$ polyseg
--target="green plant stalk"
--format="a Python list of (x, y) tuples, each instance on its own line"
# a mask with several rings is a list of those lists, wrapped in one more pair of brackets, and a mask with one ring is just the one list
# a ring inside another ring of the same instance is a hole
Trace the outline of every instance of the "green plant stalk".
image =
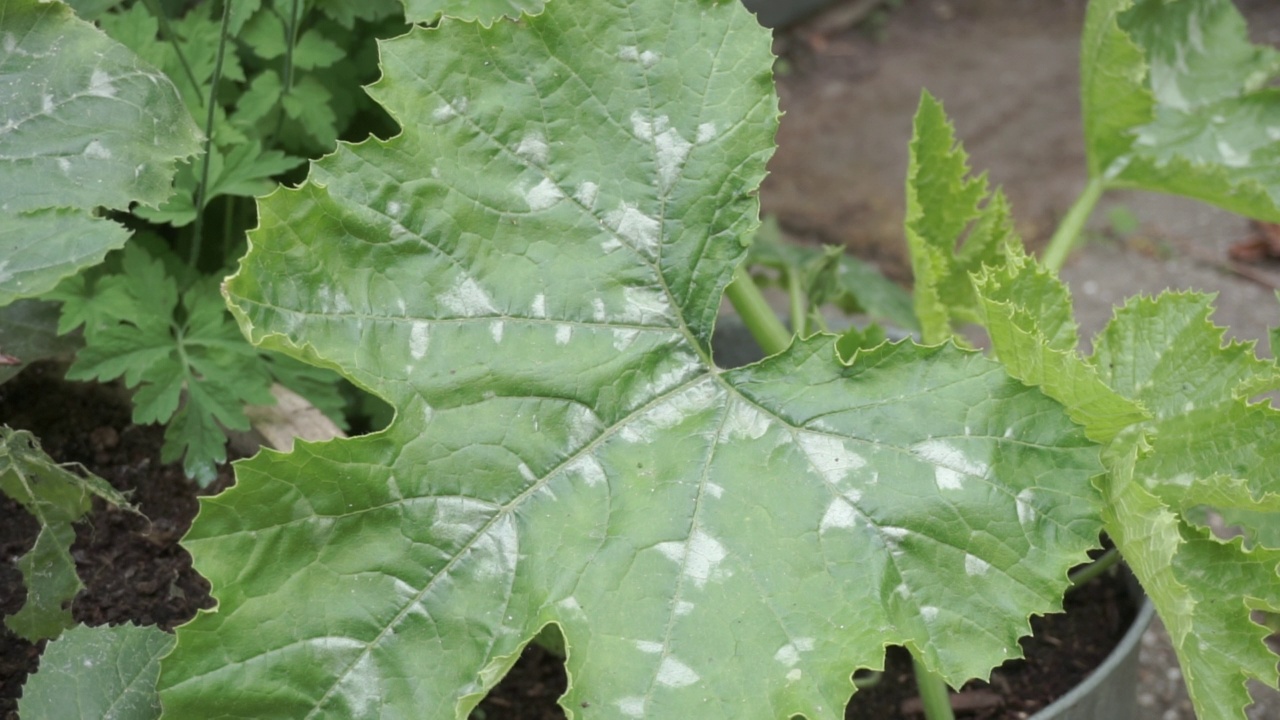
[(789, 300), (791, 326), (796, 336), (803, 337), (807, 336), (807, 299), (803, 290), (801, 280), (795, 267), (788, 267), (785, 271)]
[(206, 200), (210, 161), (210, 153), (212, 142), (212, 131), (215, 117), (217, 89), (221, 79), (225, 49), (227, 43), (230, 11), (230, 2), (224, 2), (221, 21), (219, 41), (211, 83), (205, 127), (205, 135), (200, 182), (197, 187), (197, 193), (195, 202), (196, 216), (194, 223), (192, 242), (189, 258), (189, 265), (195, 268), (200, 256), (203, 231), (203, 212)]
[(1081, 568), (1071, 573), (1069, 577), (1072, 590), (1082, 586), (1094, 578), (1099, 576), (1118, 563), (1122, 558), (1117, 548), (1110, 548), (1096, 560)]
[(1042, 264), (1056, 274), (1061, 270), (1068, 256), (1078, 240), (1085, 224), (1105, 189), (1106, 183), (1102, 177), (1093, 177), (1060, 223), (1049, 243), (1042, 258)]
[(792, 341), (792, 335), (777, 317), (743, 264), (736, 270), (734, 279), (726, 289), (726, 295), (761, 348), (768, 355), (776, 354), (786, 349)]
[(929, 720), (954, 720), (954, 716), (949, 700), (949, 691), (947, 686), (940, 676), (925, 667), (912, 655), (913, 669), (925, 716)]
[[(286, 38), (284, 64), (282, 76), (281, 102), (291, 91), (294, 71), (293, 54), (297, 38), (299, 19), (298, 14), (299, 4), (298, 0), (294, 0), (291, 6), (286, 31), (288, 37)], [(272, 143), (281, 131), (285, 114), (283, 108), (276, 116), (276, 124), (267, 140)]]

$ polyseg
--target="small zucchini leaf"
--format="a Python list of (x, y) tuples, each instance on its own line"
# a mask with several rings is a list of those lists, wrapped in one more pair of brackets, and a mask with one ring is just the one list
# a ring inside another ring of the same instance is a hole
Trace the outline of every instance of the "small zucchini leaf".
[(130, 508), (124, 496), (100, 478), (75, 473), (58, 464), (42, 451), (37, 440), (30, 432), (0, 425), (0, 490), (19, 503), (38, 520), (40, 528), (34, 547), (17, 561), (27, 588), (27, 601), (17, 613), (6, 618), (5, 623), (13, 632), (32, 642), (57, 636), (73, 624), (69, 604), (82, 586), (71, 553), (71, 546), (75, 538), (73, 524), (89, 512), (93, 495), (122, 508)]
[(1011, 375), (1041, 390), (1063, 404), (1071, 418), (1084, 427), (1089, 438), (1106, 444), (1124, 429), (1152, 417), (1138, 402), (1123, 397), (1104, 383), (1096, 370), (1079, 355), (1077, 327), (1070, 313), (1072, 305), (1068, 289), (1058, 278), (1020, 251), (1010, 251), (1007, 263), (1000, 268), (988, 268), (973, 280), (985, 315), (983, 321), (995, 352)]
[(1223, 542), (1195, 523), (1204, 508), (1222, 508), (1229, 519), (1234, 509), (1249, 508), (1246, 529), (1280, 526), (1280, 414), (1267, 403), (1251, 403), (1249, 398), (1280, 385), (1280, 373), (1273, 362), (1257, 359), (1251, 343), (1223, 343), (1223, 330), (1209, 322), (1210, 298), (1192, 293), (1167, 293), (1159, 297), (1130, 300), (1096, 340), (1092, 361), (1105, 383), (1124, 396), (1143, 405), (1153, 417), (1120, 437), (1108, 451), (1110, 475), (1102, 489), (1108, 498), (1105, 527), (1143, 583), (1171, 634), (1198, 717), (1241, 717), (1250, 700), (1244, 682), (1251, 677), (1273, 686), (1277, 683), (1277, 657), (1262, 643), (1268, 631), (1250, 620), (1251, 610), (1280, 611), (1280, 549), (1258, 545), (1246, 550), (1243, 538)]
[(41, 656), (39, 670), (28, 678), (18, 705), (20, 716), (27, 720), (66, 720), (74, 718), (102, 718), (108, 720), (154, 720), (160, 716), (160, 699), (155, 687), (161, 657), (171, 649), (175, 641), (174, 636), (153, 626), (142, 627), (126, 625), (96, 627), (78, 626), (68, 630), (57, 640), (50, 642)]
[(1268, 84), (1280, 74), (1280, 50), (1249, 43), (1245, 21), (1230, 0), (1096, 0), (1090, 4), (1083, 40), (1081, 74), (1086, 146), (1090, 174), (1110, 187), (1133, 187), (1194, 197), (1245, 215), (1275, 221), (1280, 220), (1280, 91)]
[(720, 301), (758, 223), (757, 198), (778, 118), (768, 34), (739, 3), (584, 0), (549, 4), (543, 14), (487, 27), (448, 20), (381, 44), (384, 76), (370, 91), (403, 126), (396, 139), (347, 145), (313, 165), (308, 183), (264, 197), (249, 253), (226, 287), (233, 311), (251, 341), (336, 370), (395, 406), (395, 422), (379, 434), (267, 452), (237, 465), (237, 485), (203, 504), (185, 542), (220, 603), (178, 630), (178, 646), (162, 663), (160, 694), (171, 717), (419, 717), (461, 720), (514, 663), (521, 649), (551, 623), (564, 634), (571, 685), (561, 703), (572, 717), (827, 718), (842, 714), (858, 667), (882, 667), (885, 644), (903, 644), (955, 686), (1018, 653), (1030, 614), (1059, 610), (1069, 568), (1097, 544), (1099, 451), (1056, 403), (976, 352), (907, 342), (860, 349), (844, 364), (830, 334), (809, 337), (761, 363), (726, 372), (710, 361), (710, 339)]
[(909, 292), (885, 276), (874, 267), (846, 253), (838, 246), (810, 247), (786, 242), (775, 217), (769, 216), (764, 219), (751, 244), (747, 261), (749, 267), (765, 267), (783, 274), (780, 283), (785, 286), (787, 272), (798, 272), (804, 295), (814, 307), (809, 312), (816, 313), (819, 307), (830, 303), (849, 313), (864, 313), (874, 320), (887, 321), (900, 331), (915, 332), (919, 330), (912, 305), (913, 301)]
[(90, 24), (76, 17), (64, 3), (8, 0), (0, 11), (0, 36), (6, 50), (0, 58), (0, 126), (0, 187), (5, 188), (0, 208), (0, 305), (48, 291), (61, 279), (97, 262), (128, 239), (128, 232), (119, 224), (94, 216), (94, 208), (127, 209), (134, 201), (157, 207), (169, 196), (177, 160), (197, 153), (199, 135), (170, 80)]
[(985, 266), (1002, 266), (1007, 249), (1021, 245), (1012, 228), (1008, 204), (1000, 190), (990, 197), (986, 175), (968, 178), (967, 154), (959, 145), (941, 104), (926, 91), (922, 96), (915, 118), (907, 178), (907, 211), (905, 228), (915, 280), (915, 310), (925, 342), (938, 342), (952, 337), (956, 323), (980, 323), (983, 317), (970, 276)]

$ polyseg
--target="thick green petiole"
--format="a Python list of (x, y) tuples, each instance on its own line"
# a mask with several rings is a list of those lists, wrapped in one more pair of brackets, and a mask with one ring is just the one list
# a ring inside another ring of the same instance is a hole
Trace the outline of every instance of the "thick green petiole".
[(1105, 188), (1105, 180), (1099, 176), (1090, 179), (1084, 190), (1062, 220), (1050, 241), (1043, 255), (1042, 264), (1055, 273), (1060, 271), (1071, 251), (1077, 243), (1085, 224), (1092, 212)]
[(954, 720), (954, 716), (949, 699), (949, 691), (947, 686), (940, 676), (924, 667), (913, 655), (913, 669), (925, 716), (929, 720)]
[(745, 266), (739, 266), (733, 280), (726, 289), (726, 295), (742, 318), (744, 323), (754, 338), (767, 355), (773, 355), (786, 349), (792, 341), (792, 335), (778, 318), (761, 293)]

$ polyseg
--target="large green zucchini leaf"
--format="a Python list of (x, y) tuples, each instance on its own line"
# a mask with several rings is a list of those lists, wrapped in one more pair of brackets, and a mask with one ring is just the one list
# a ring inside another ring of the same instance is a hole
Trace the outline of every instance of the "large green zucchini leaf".
[(1280, 74), (1280, 50), (1249, 43), (1245, 21), (1229, 0), (1092, 0), (1082, 43), (1082, 100), (1090, 175), (1116, 187), (1136, 187), (1198, 198), (1236, 212), (1273, 221), (1280, 221), (1280, 91), (1268, 83)]
[[(263, 453), (237, 465), (237, 485), (203, 504), (185, 541), (220, 605), (182, 628), (159, 683), (167, 717), (464, 717), (544, 626), (557, 624), (566, 639), (571, 687), (562, 703), (571, 717), (842, 718), (855, 667), (881, 667), (885, 644), (902, 643), (954, 685), (1018, 654), (1028, 615), (1059, 609), (1067, 571), (1098, 539), (1097, 450), (1055, 401), (1008, 376), (996, 362), (952, 346), (884, 345), (840, 363), (831, 336), (814, 336), (755, 366), (723, 371), (712, 362), (709, 341), (722, 294), (758, 221), (757, 189), (777, 126), (768, 35), (738, 3), (586, 0), (550, 3), (541, 15), (486, 27), (449, 20), (382, 45), (383, 78), (370, 91), (404, 126), (400, 137), (343, 147), (315, 165), (309, 183), (264, 198), (248, 257), (227, 286), (233, 310), (252, 341), (336, 369), (395, 405), (397, 420), (382, 434)], [(927, 149), (922, 164), (946, 163)]]
[[(1086, 360), (1076, 353), (1073, 322), (1066, 342), (1059, 308), (1068, 302), (1065, 285), (1026, 258), (987, 273), (975, 284), (986, 305), (993, 346), (1011, 373), (1062, 401), (1092, 437), (1109, 443), (1103, 457), (1109, 471), (1097, 480), (1104, 497), (1104, 527), (1145, 588), (1170, 633), (1199, 718), (1242, 718), (1250, 699), (1244, 682), (1251, 677), (1275, 685), (1277, 658), (1263, 642), (1268, 630), (1250, 620), (1252, 609), (1280, 610), (1280, 548), (1265, 547), (1269, 531), (1280, 523), (1280, 411), (1249, 399), (1280, 385), (1276, 364), (1256, 358), (1251, 344), (1223, 343), (1223, 331), (1210, 323), (1210, 297), (1175, 293), (1131, 300), (1095, 340), (1095, 353)], [(1207, 507), (1235, 520), (1259, 545), (1247, 550), (1241, 538), (1223, 542), (1199, 524)]]
[(169, 195), (177, 159), (197, 153), (199, 133), (169, 80), (59, 2), (1, 0), (0, 9), (0, 189), (0, 305), (42, 293), (81, 268), (99, 262), (108, 251), (122, 246), (130, 233), (120, 225), (92, 215), (94, 208), (126, 209), (135, 201), (158, 207)]

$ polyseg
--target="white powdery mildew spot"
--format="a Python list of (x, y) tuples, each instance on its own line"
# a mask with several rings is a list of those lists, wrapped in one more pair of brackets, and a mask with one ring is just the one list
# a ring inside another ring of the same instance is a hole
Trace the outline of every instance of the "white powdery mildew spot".
[(534, 472), (524, 463), (520, 463), (518, 466), (518, 471), (524, 480), (530, 483), (537, 482), (538, 478)]
[(625, 716), (636, 718), (641, 718), (645, 716), (645, 700), (641, 697), (626, 697), (618, 700), (614, 703)]
[(699, 125), (697, 131), (696, 140), (697, 144), (704, 144), (715, 138), (718, 132), (716, 125), (712, 122), (706, 122)]
[(691, 667), (673, 657), (669, 656), (663, 658), (659, 666), (656, 681), (663, 686), (675, 688), (685, 687), (695, 683), (701, 678)]
[(83, 152), (84, 156), (90, 159), (101, 160), (107, 160), (112, 158), (112, 152), (95, 139), (90, 142)]
[(935, 480), (937, 487), (941, 490), (958, 490), (963, 488), (963, 475), (947, 467), (939, 466), (935, 468)]
[(1229, 167), (1245, 167), (1249, 165), (1251, 161), (1251, 153), (1239, 150), (1228, 143), (1222, 138), (1218, 138), (1216, 142), (1217, 149), (1221, 156), (1223, 164)]
[(541, 211), (552, 207), (565, 197), (559, 187), (549, 178), (545, 178), (537, 185), (523, 192), (524, 199), (531, 211)]
[(592, 300), (592, 317), (597, 322), (604, 322), (607, 318), (607, 312), (605, 304), (602, 298), (597, 297)]
[(939, 613), (939, 608), (932, 606), (922, 606), (920, 609), (920, 613), (923, 619), (927, 622), (933, 622), (937, 617)]
[(624, 322), (646, 325), (659, 324), (666, 324), (672, 321), (671, 308), (666, 295), (656, 289), (648, 287), (625, 287), (623, 291), (624, 305), (620, 318)]
[(832, 529), (842, 529), (854, 527), (856, 523), (858, 513), (851, 503), (842, 497), (836, 497), (830, 503), (820, 523), (820, 532), (825, 532)]
[(559, 346), (563, 346), (568, 344), (572, 337), (572, 326), (564, 324), (558, 324), (555, 329), (555, 343)]
[(41, 112), (45, 114), (52, 114), (55, 108), (53, 96), (45, 93), (42, 97)]
[(678, 177), (682, 166), (688, 156), (693, 144), (684, 139), (675, 128), (671, 127), (669, 116), (664, 115), (653, 119), (646, 118), (639, 110), (632, 112), (631, 119), (634, 134), (641, 140), (653, 142), (655, 146), (657, 167), (660, 187), (664, 192), (670, 189)]
[(88, 95), (106, 98), (115, 98), (117, 91), (113, 84), (110, 76), (106, 73), (99, 69), (94, 69), (91, 75), (89, 89), (86, 91)]
[(412, 323), (410, 331), (410, 355), (415, 360), (420, 360), (426, 355), (429, 345), (429, 326), (427, 323), (418, 321)]
[(736, 401), (730, 406), (730, 411), (725, 423), (725, 432), (730, 440), (757, 440), (765, 434), (771, 425), (768, 416), (749, 403)]
[(541, 294), (536, 295), (531, 305), (530, 313), (531, 317), (540, 319), (546, 317), (546, 300), (545, 295), (540, 293)]
[(543, 135), (535, 129), (525, 134), (515, 149), (516, 154), (538, 165), (545, 165), (549, 158), (549, 146)]
[(639, 330), (629, 329), (613, 329), (613, 346), (615, 350), (620, 352), (626, 350), (635, 340), (639, 334)]
[(728, 555), (722, 544), (702, 530), (695, 530), (687, 542), (667, 542), (658, 544), (656, 548), (669, 559), (679, 564), (683, 562), (683, 574), (691, 580), (697, 588), (701, 588), (717, 573), (719, 566)]
[(604, 468), (594, 456), (581, 456), (570, 463), (565, 469), (566, 473), (575, 474), (580, 477), (587, 486), (594, 487), (604, 483), (606, 479)]
[(485, 290), (472, 278), (465, 277), (460, 279), (452, 288), (439, 297), (440, 304), (457, 316), (464, 317), (472, 317), (497, 313), (492, 300)]
[(803, 672), (798, 668), (794, 668), (788, 672), (786, 676), (786, 680), (790, 683), (796, 682), (802, 678)]
[[(626, 427), (620, 435), (625, 440), (632, 442), (648, 443), (653, 441), (655, 432), (672, 428), (680, 424), (692, 415), (707, 408), (712, 402), (717, 391), (711, 382), (700, 382), (653, 406)], [(654, 392), (661, 392), (656, 387)]]
[(649, 50), (641, 51), (635, 46), (620, 46), (617, 55), (619, 59), (626, 61), (640, 64), (647, 69), (652, 67), (660, 61), (661, 57), (659, 54)]
[(707, 494), (713, 498), (718, 499), (722, 497), (724, 492), (724, 488), (718, 484), (711, 482), (707, 482), (705, 486)]
[(774, 655), (774, 660), (788, 667), (792, 667), (800, 662), (800, 653), (812, 651), (815, 646), (815, 642), (813, 638), (798, 638), (793, 641), (782, 646)]
[(583, 610), (580, 604), (573, 595), (556, 603), (557, 606), (571, 613), (578, 614), (582, 613)]
[(972, 576), (980, 576), (986, 574), (991, 568), (990, 564), (984, 560), (971, 554), (966, 554), (965, 559), (965, 570), (967, 575)]
[(504, 335), (505, 323), (502, 321), (495, 321), (490, 323), (489, 330), (494, 343), (501, 343)]
[(599, 187), (596, 183), (588, 181), (583, 181), (576, 189), (574, 193), (574, 199), (586, 208), (593, 208), (599, 192)]
[(956, 446), (943, 440), (932, 439), (919, 443), (912, 447), (912, 453), (935, 465), (935, 478), (938, 488), (945, 490), (953, 490), (962, 488), (963, 476), (986, 477), (990, 471), (989, 465), (972, 459)]
[(1015, 499), (1018, 518), (1021, 525), (1025, 526), (1034, 522), (1037, 515), (1033, 502), (1034, 498), (1034, 494), (1030, 488), (1020, 491)]
[(72, 166), (70, 160), (64, 157), (56, 159), (60, 169), (64, 172), (69, 172)]
[(459, 97), (450, 102), (446, 102), (433, 111), (432, 116), (433, 120), (438, 123), (442, 123), (452, 119), (466, 112), (468, 105), (468, 100), (463, 97)]
[(800, 433), (797, 438), (799, 446), (809, 460), (810, 464), (828, 481), (834, 484), (840, 484), (855, 471), (866, 466), (866, 461), (862, 456), (848, 449), (841, 439), (829, 436), (810, 433)]
[(677, 601), (674, 610), (674, 615), (681, 617), (686, 616), (694, 610), (696, 606), (694, 603), (687, 601)]
[(387, 204), (386, 214), (393, 217), (400, 217), (404, 208), (401, 203), (393, 200)]
[[(646, 215), (637, 208), (625, 202), (620, 202), (618, 208), (608, 213), (604, 218), (605, 224), (634, 249), (650, 257), (655, 257), (658, 248), (661, 225), (659, 221)], [(608, 247), (610, 241), (605, 242), (605, 251), (615, 249)]]
[(638, 640), (635, 643), (636, 648), (645, 653), (652, 654), (661, 653), (664, 648), (663, 644), (659, 642)]

